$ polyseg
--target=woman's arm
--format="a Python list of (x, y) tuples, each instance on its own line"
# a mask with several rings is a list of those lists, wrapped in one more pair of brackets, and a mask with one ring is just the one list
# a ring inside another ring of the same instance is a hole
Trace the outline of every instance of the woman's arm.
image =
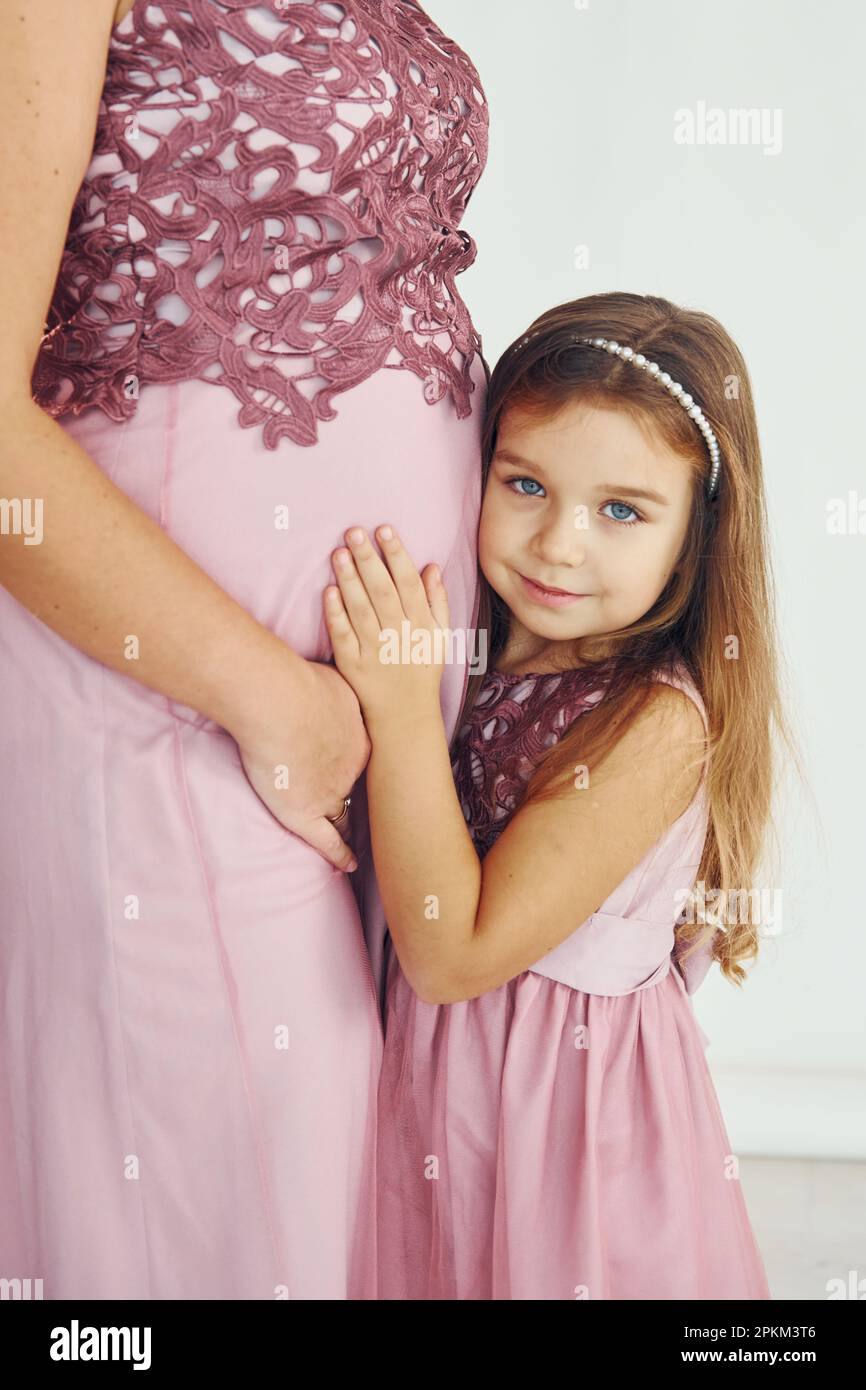
[[(85, 6), (44, 0), (5, 8), (0, 15), (0, 124), (6, 133), (0, 239), (0, 299), (6, 311), (0, 358), (0, 411), (5, 433), (0, 465), (0, 497), (42, 501), (43, 540), (27, 545), (23, 535), (0, 534), (0, 582), (18, 601), (61, 636), (98, 661), (210, 717), (235, 737), (250, 762), (291, 765), (292, 791), (270, 791), (263, 776), (256, 789), (279, 820), (307, 840), (338, 867), (347, 868), (352, 854), (324, 814), (334, 814), (363, 767), (368, 747), (355, 697), (332, 670), (308, 663), (250, 615), (183, 552), (31, 398), (30, 381), (74, 200), (91, 155), (115, 0), (89, 0)], [(124, 658), (127, 635), (137, 636), (139, 655), (133, 662)]]
[[(108, 478), (66, 432), (31, 399), (30, 379), (74, 201), (91, 154), (109, 36), (117, 0), (96, 0), (84, 6), (46, 0), (42, 4), (4, 7), (0, 21), (0, 121), (8, 136), (4, 155), (3, 208), (0, 224), (0, 296), (6, 312), (0, 362), (0, 398), (5, 440), (0, 465), (0, 494), (7, 499), (40, 499), (44, 538), (36, 545), (13, 533), (0, 535), (0, 582), (26, 607), (59, 634), (97, 660), (199, 711), (230, 729), (244, 719), (249, 670), (264, 678), (281, 664), (287, 676), (304, 662), (263, 628), (205, 574)], [(124, 658), (124, 639), (130, 632), (138, 638), (140, 656), (133, 662)]]
[[(237, 736), (253, 732), (256, 722), (255, 696), (281, 675), (289, 688), (292, 674), (300, 674), (307, 663), (254, 619), (182, 551), (157, 524), (108, 479), (88, 455), (51, 417), (16, 391), (0, 393), (6, 439), (0, 464), (0, 493), (6, 498), (39, 498), (43, 504), (44, 534), (39, 544), (29, 544), (13, 532), (0, 535), (0, 582), (14, 597), (54, 631), (101, 663), (202, 712)], [(125, 644), (130, 633), (139, 640), (136, 660), (125, 659)]]

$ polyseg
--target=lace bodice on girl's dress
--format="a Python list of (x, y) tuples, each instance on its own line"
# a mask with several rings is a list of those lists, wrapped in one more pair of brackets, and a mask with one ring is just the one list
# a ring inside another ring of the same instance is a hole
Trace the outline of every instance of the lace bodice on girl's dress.
[[(708, 828), (708, 807), (704, 777), (690, 805), (616, 889), (584, 923), (575, 923), (575, 931), (530, 970), (589, 993), (619, 995), (656, 985), (676, 961), (689, 994), (695, 992), (713, 961), (709, 940), (680, 962), (685, 947), (673, 931), (685, 897), (695, 884)], [(464, 817), (480, 857), (484, 857), (521, 804), (531, 774), (547, 748), (558, 741), (576, 719), (603, 696), (601, 689), (590, 684), (580, 668), (557, 673), (518, 674), (490, 671), (453, 745), (452, 770)], [(659, 669), (654, 676), (685, 690), (694, 699), (706, 723), (706, 711), (696, 687), (681, 666), (674, 675)]]
[(482, 344), (453, 281), (476, 257), (476, 243), (458, 226), (487, 157), (488, 113), (479, 77), (468, 56), (411, 0), (138, 0), (111, 35), (93, 155), (78, 193), (32, 382), (34, 399), (54, 416), (96, 405), (118, 422), (135, 414), (140, 386), (197, 377), (229, 388), (238, 400), (241, 427), (262, 427), (265, 446), (275, 449), (282, 435), (303, 446), (316, 443), (319, 422), (335, 418), (333, 398), (385, 366), (413, 371), (431, 405), (450, 393), (460, 418), (471, 414), (471, 363)]

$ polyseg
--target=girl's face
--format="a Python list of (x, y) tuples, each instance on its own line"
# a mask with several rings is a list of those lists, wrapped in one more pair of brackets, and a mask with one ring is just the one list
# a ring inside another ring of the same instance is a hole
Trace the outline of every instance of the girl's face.
[[(507, 605), (512, 616), (507, 650), (512, 660), (531, 660), (577, 638), (602, 637), (641, 618), (652, 606), (669, 579), (686, 536), (692, 502), (690, 465), (655, 436), (649, 437), (626, 412), (577, 402), (564, 408), (554, 421), (535, 420), (517, 408), (503, 412), (483, 498), (479, 530), (479, 562), (486, 579)], [(525, 580), (580, 596), (549, 602)], [(593, 655), (605, 656), (603, 641)]]

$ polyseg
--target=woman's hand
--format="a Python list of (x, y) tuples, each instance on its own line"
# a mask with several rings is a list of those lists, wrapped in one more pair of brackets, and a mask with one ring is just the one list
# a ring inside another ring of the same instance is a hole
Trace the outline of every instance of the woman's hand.
[[(344, 808), (344, 800), (365, 768), (371, 749), (356, 695), (334, 666), (306, 660), (297, 672), (293, 670), (291, 690), (282, 685), (274, 692), (272, 714), (263, 722), (259, 711), (258, 727), (267, 731), (236, 737), (245, 774), (256, 793), (279, 822), (307, 842), (337, 868), (351, 872), (357, 865), (350, 847), (326, 816), (337, 817)], [(341, 828), (347, 834), (351, 820), (347, 820)]]
[(376, 533), (387, 562), (387, 568), (362, 528), (350, 528), (345, 534), (352, 551), (337, 550), (331, 556), (338, 587), (329, 586), (324, 592), (324, 611), (336, 665), (357, 695), (369, 730), (376, 720), (420, 708), (438, 708), (446, 633), (449, 623), (448, 599), (436, 565), (428, 565), (420, 575), (393, 529), (383, 525)]

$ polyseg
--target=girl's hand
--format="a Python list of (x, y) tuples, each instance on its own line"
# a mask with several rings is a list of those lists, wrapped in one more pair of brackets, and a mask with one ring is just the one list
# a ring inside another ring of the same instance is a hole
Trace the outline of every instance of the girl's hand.
[[(430, 564), (420, 575), (393, 529), (383, 525), (376, 534), (387, 562), (387, 568), (362, 528), (350, 528), (345, 535), (351, 551), (336, 550), (331, 558), (338, 586), (324, 590), (324, 612), (337, 668), (355, 692), (367, 723), (425, 706), (438, 708), (446, 634), (450, 620), (447, 597), (437, 566)], [(347, 563), (340, 564), (340, 556), (348, 556)]]

